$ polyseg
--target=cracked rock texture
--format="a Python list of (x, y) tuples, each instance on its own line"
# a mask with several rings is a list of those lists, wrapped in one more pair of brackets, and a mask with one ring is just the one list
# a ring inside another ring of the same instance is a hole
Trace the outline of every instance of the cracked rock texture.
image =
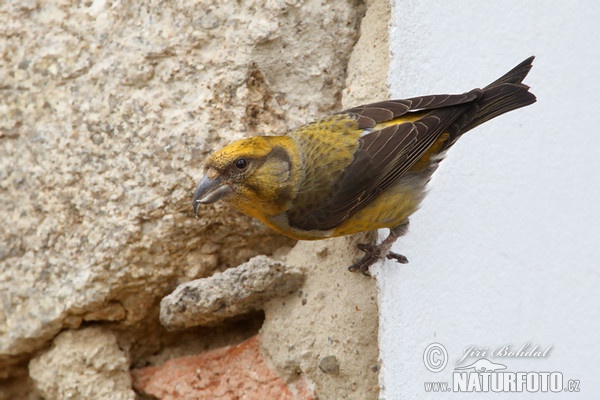
[[(191, 197), (206, 156), (224, 143), (250, 135), (281, 133), (311, 119), (339, 110), (348, 59), (357, 36), (363, 5), (342, 0), (323, 2), (315, 0), (132, 2), (94, 0), (87, 2), (26, 0), (0, 2), (0, 202), (3, 208), (0, 217), (0, 379), (22, 380), (26, 389), (27, 363), (34, 353), (48, 347), (62, 329), (76, 329), (83, 324), (108, 324), (125, 347), (131, 350), (131, 362), (156, 349), (146, 346), (165, 333), (158, 325), (158, 302), (177, 285), (241, 263), (258, 254), (270, 254), (276, 249), (294, 244), (257, 223), (219, 204), (203, 208), (198, 219), (192, 218)], [(12, 398), (0, 383), (0, 398)]]
[(304, 273), (300, 270), (286, 267), (282, 262), (276, 261), (265, 256), (257, 256), (239, 266), (213, 275), (209, 277), (181, 284), (176, 290), (161, 301), (160, 310), (160, 318), (161, 324), (169, 329), (183, 329), (188, 327), (214, 325), (228, 318), (245, 314), (262, 309), (265, 302), (270, 299), (286, 295), (301, 287), (305, 279)]

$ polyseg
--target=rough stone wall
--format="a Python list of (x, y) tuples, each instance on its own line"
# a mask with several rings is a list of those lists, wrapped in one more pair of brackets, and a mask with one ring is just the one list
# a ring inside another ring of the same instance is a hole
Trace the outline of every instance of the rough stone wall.
[[(30, 392), (28, 365), (36, 378), (54, 337), (60, 332), (97, 324), (107, 330), (105, 344), (115, 339), (129, 365), (151, 362), (149, 355), (187, 337), (215, 342), (196, 346), (204, 349), (242, 340), (258, 330), (254, 323), (242, 324), (237, 333), (215, 334), (204, 331), (167, 334), (158, 322), (158, 301), (180, 283), (237, 265), (258, 254), (270, 254), (295, 244), (221, 204), (206, 209), (194, 220), (191, 209), (191, 197), (206, 155), (228, 141), (258, 134), (276, 134), (340, 108), (346, 73), (365, 5), (346, 1), (233, 1), (127, 2), (58, 0), (49, 2), (32, 1), (0, 3), (0, 203), (3, 207), (0, 219), (0, 379), (0, 398), (16, 398)], [(36, 381), (35, 386), (49, 399), (56, 390)], [(374, 284), (369, 282), (366, 298), (375, 298)], [(343, 265), (335, 265), (337, 274), (348, 274)], [(354, 87), (362, 87), (360, 74), (356, 76)], [(376, 300), (371, 300), (376, 325)], [(317, 248), (312, 244), (304, 244), (309, 252)], [(378, 92), (371, 101), (388, 95)], [(71, 339), (59, 336), (60, 344)]]

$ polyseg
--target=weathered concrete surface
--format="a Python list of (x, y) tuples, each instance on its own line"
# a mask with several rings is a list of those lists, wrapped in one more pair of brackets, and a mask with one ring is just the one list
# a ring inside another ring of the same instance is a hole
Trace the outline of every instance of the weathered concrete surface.
[(344, 107), (353, 107), (357, 105), (389, 99), (389, 88), (388, 77), (390, 58), (389, 33), (389, 25), (391, 10), (390, 2), (386, 0), (371, 0), (367, 2), (367, 11), (361, 22), (360, 36), (351, 53), (347, 70), (346, 87), (343, 92), (342, 103)]
[(83, 323), (108, 323), (130, 334), (126, 342), (143, 355), (143, 344), (136, 342), (136, 335), (161, 335), (161, 331), (139, 328), (156, 322), (157, 302), (179, 282), (209, 275), (216, 269), (234, 266), (257, 254), (268, 254), (290, 242), (259, 224), (220, 205), (203, 208), (199, 219), (192, 218), (190, 199), (206, 155), (225, 142), (258, 133), (276, 133), (338, 109), (348, 58), (355, 40), (362, 6), (344, 1), (197, 1), (140, 3), (95, 1), (83, 3), (66, 0), (49, 2), (33, 1), (0, 3), (0, 203), (4, 206), (0, 218), (0, 378), (21, 375), (29, 358), (64, 328), (77, 328)]
[[(274, 299), (265, 305), (265, 321), (261, 329), (262, 349), (277, 371), (290, 381), (302, 376), (313, 382), (320, 399), (378, 399), (378, 349), (377, 345), (378, 319), (377, 297), (374, 278), (348, 272), (347, 267), (360, 256), (352, 238), (339, 238), (317, 242), (316, 246), (309, 242), (299, 242), (286, 258), (286, 264), (300, 266), (308, 271), (306, 282), (300, 292), (280, 299)], [(332, 365), (334, 356), (337, 368)]]
[(229, 318), (245, 314), (262, 309), (265, 302), (271, 299), (284, 296), (300, 288), (305, 280), (305, 276), (302, 270), (285, 267), (283, 263), (264, 256), (257, 256), (237, 267), (220, 272), (208, 277), (181, 284), (175, 291), (161, 300), (160, 320), (162, 325), (169, 329), (182, 329), (198, 326), (209, 326), (217, 324)]
[(100, 399), (131, 400), (135, 399), (129, 372), (129, 360), (126, 354), (119, 348), (116, 337), (112, 332), (96, 327), (77, 330), (67, 330), (55, 338), (52, 348), (36, 356), (29, 364), (30, 373), (37, 389), (46, 399)]

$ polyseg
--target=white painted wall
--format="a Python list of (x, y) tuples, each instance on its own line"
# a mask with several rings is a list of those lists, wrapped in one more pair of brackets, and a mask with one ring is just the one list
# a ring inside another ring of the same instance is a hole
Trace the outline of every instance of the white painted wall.
[[(561, 371), (566, 379), (581, 379), (581, 393), (548, 396), (554, 398), (593, 399), (600, 393), (600, 22), (600, 2), (496, 0), (491, 1), (459, 0), (416, 1), (396, 0), (391, 26), (392, 62), (389, 80), (393, 97), (400, 98), (431, 93), (460, 92), (489, 83), (531, 54), (538, 56), (527, 80), (539, 102), (491, 121), (464, 136), (452, 149), (431, 182), (429, 196), (411, 220), (410, 232), (394, 247), (411, 261), (403, 266), (388, 262), (375, 271), (380, 288), (381, 314), (380, 342), (382, 362), (382, 399), (461, 398), (468, 396), (455, 393), (425, 393), (425, 381), (451, 381), (454, 364), (467, 346), (495, 347), (528, 343), (553, 347), (548, 358), (527, 360), (486, 358), (507, 365), (507, 371)], [(432, 342), (443, 343), (449, 354), (448, 366), (436, 375), (424, 368), (423, 351)], [(525, 398), (527, 394), (472, 395), (468, 398)]]

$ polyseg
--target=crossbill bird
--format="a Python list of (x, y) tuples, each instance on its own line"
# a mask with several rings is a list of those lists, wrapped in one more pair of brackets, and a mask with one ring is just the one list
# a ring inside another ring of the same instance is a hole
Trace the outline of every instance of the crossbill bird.
[(398, 100), (389, 100), (352, 108), (297, 128), (282, 136), (258, 136), (235, 141), (211, 155), (204, 165), (205, 174), (200, 180), (193, 198), (193, 209), (196, 216), (199, 204), (208, 204), (223, 200), (243, 213), (258, 219), (275, 230), (293, 239), (312, 240), (346, 235), (388, 227), (391, 233), (379, 244), (357, 244), (365, 255), (348, 269), (367, 274), (370, 266), (381, 258), (394, 259), (401, 263), (408, 262), (405, 256), (390, 251), (392, 244), (407, 231), (409, 216), (417, 210), (426, 193), (426, 185), (445, 153), (462, 134), (499, 115), (534, 103), (537, 99), (522, 82), (531, 68), (534, 57), (530, 57), (489, 85), (460, 94), (431, 95)]

